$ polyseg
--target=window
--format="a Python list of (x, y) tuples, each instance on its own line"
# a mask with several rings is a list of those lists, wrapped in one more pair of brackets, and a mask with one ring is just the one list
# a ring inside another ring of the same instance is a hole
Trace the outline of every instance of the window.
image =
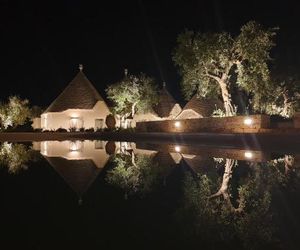
[(83, 142), (81, 141), (71, 141), (69, 145), (69, 150), (73, 152), (80, 151), (82, 151), (83, 147)]
[(70, 128), (78, 130), (79, 129), (83, 127), (83, 120), (81, 118), (77, 117), (71, 117), (70, 120)]
[(95, 129), (97, 130), (98, 129), (102, 129), (104, 125), (104, 120), (102, 119), (95, 119)]

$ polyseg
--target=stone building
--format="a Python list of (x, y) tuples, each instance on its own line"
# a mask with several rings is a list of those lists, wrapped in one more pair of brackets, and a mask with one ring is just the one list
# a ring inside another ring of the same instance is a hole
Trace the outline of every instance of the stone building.
[(106, 118), (109, 116), (110, 112), (105, 102), (98, 92), (82, 71), (83, 67), (80, 65), (78, 74), (75, 77), (59, 96), (51, 104), (41, 116), (41, 128), (44, 130), (55, 130), (59, 128), (79, 130), (81, 128), (89, 129), (88, 128), (100, 129), (106, 127)]
[(198, 98), (196, 94), (191, 98), (191, 99), (184, 107), (182, 111), (176, 118), (177, 119), (193, 119), (198, 118), (209, 117), (213, 114), (214, 110), (219, 109), (223, 110), (223, 103), (219, 100), (218, 99)]
[(158, 101), (157, 105), (155, 105), (151, 111), (144, 114), (136, 114), (132, 119), (131, 123), (131, 127), (135, 127), (136, 126), (136, 122), (147, 121), (169, 120), (175, 119), (177, 116), (183, 110), (180, 106), (169, 92), (166, 87), (166, 84), (164, 83), (158, 94)]

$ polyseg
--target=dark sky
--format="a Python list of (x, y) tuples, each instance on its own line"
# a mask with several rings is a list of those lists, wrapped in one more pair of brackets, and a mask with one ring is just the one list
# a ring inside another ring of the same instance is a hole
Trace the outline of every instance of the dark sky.
[(166, 81), (169, 89), (176, 98), (180, 98), (179, 76), (171, 58), (171, 53), (176, 43), (176, 36), (186, 28), (203, 32), (224, 30), (237, 34), (241, 26), (249, 20), (255, 20), (268, 27), (279, 26), (280, 30), (276, 39), (277, 46), (272, 53), (273, 57), (282, 64), (300, 67), (300, 11), (298, 1), (253, 1), (221, 1), (215, 0), (203, 1), (163, 1), (130, 0), (124, 1), (89, 1), (71, 0), (49, 1), (22, 1), (0, 0), (0, 27), (1, 37), (0, 41), (1, 71), (0, 78), (1, 90), (0, 99), (5, 100), (10, 94), (17, 94), (24, 98), (28, 98), (33, 105), (47, 106), (63, 89), (70, 82), (77, 72), (79, 63), (84, 64), (84, 72), (103, 96), (106, 85), (122, 79), (124, 68), (128, 68), (130, 73), (144, 72), (156, 78), (159, 83)]

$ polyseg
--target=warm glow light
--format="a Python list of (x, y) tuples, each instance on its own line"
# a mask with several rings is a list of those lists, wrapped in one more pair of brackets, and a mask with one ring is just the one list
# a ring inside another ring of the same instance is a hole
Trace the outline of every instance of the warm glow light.
[(251, 159), (252, 157), (253, 159), (253, 153), (248, 151), (247, 150), (244, 154), (245, 158)]
[(80, 117), (71, 117), (70, 120), (70, 127), (73, 128), (80, 129), (78, 128), (82, 127), (83, 123), (82, 125), (82, 121)]
[(180, 152), (180, 147), (179, 146), (175, 146), (175, 150), (176, 152)]
[(72, 151), (77, 151), (81, 150), (82, 146), (82, 142), (80, 141), (76, 141), (74, 142), (70, 142), (69, 150)]
[(182, 124), (178, 121), (176, 121), (174, 125), (175, 125), (176, 128), (179, 128), (181, 125)]
[(253, 121), (251, 118), (245, 118), (244, 120), (244, 124), (249, 126), (252, 125)]

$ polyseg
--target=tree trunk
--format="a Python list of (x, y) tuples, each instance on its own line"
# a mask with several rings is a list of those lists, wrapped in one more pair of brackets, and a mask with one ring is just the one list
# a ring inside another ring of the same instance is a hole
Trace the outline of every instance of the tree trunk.
[(120, 127), (126, 129), (127, 127), (127, 116), (125, 115), (121, 117), (121, 119), (120, 124), (121, 122)]
[(219, 81), (219, 83), (221, 90), (223, 100), (225, 111), (226, 116), (234, 116), (236, 113), (233, 106), (232, 102), (231, 95), (229, 92), (227, 81), (225, 77), (221, 77), (223, 78)]
[(290, 155), (285, 155), (284, 158), (285, 170), (285, 174), (287, 175), (293, 167), (294, 163), (294, 157)]
[(283, 107), (282, 115), (286, 117), (289, 117), (290, 113), (291, 103), (287, 93), (284, 92), (283, 95), (284, 100)]
[(133, 103), (132, 108), (132, 119), (135, 114), (135, 108), (138, 102), (134, 102), (136, 103)]
[(132, 165), (137, 168), (135, 157), (135, 155), (133, 151), (132, 150), (131, 157)]
[(214, 194), (209, 197), (212, 198), (218, 197), (222, 195), (224, 200), (226, 203), (226, 204), (232, 212), (242, 212), (244, 205), (243, 197), (239, 197), (242, 199), (240, 199), (238, 208), (235, 208), (232, 203), (230, 198), (229, 187), (229, 183), (232, 177), (232, 175), (233, 169), (236, 164), (236, 160), (230, 159), (226, 159), (224, 172), (221, 186), (218, 191)]

